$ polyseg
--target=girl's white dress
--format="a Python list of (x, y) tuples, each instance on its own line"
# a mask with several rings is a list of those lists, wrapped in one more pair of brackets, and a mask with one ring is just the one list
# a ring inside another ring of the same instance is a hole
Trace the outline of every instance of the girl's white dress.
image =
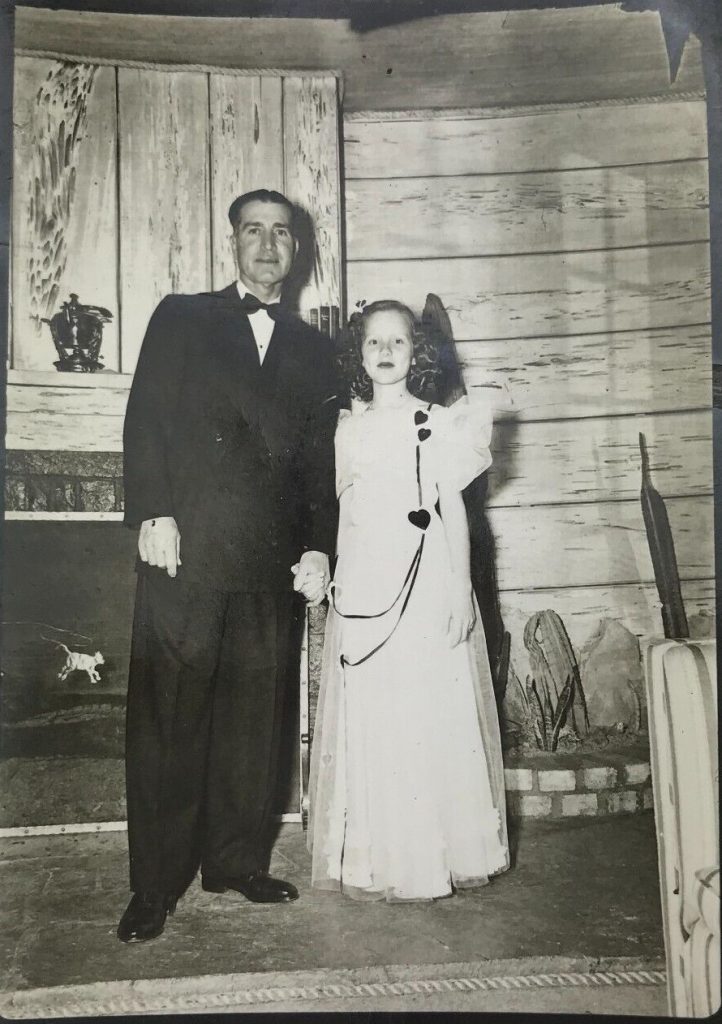
[[(413, 405), (375, 410), (359, 404), (352, 413), (342, 412), (336, 435), (336, 475), (340, 509), (335, 594), (336, 610), (347, 615), (372, 615), (392, 609), (378, 618), (343, 618), (329, 607), (311, 761), (309, 846), (313, 855), (312, 884), (322, 889), (339, 889), (358, 899), (417, 900), (446, 896), (456, 887), (480, 885), (509, 866), (505, 813), (504, 778), (496, 707), (479, 610), (470, 638), (453, 649), (448, 642), (450, 564), (443, 525), (436, 509), (438, 481), (449, 480), (460, 490), (490, 465), (491, 418), (484, 407), (462, 400), (451, 407), (432, 406), (420, 414)], [(414, 524), (407, 515), (424, 508), (430, 515), (428, 528)], [(340, 663), (359, 661), (388, 637), (379, 650), (356, 667)], [(412, 567), (423, 536), (423, 545), (415, 578)]]

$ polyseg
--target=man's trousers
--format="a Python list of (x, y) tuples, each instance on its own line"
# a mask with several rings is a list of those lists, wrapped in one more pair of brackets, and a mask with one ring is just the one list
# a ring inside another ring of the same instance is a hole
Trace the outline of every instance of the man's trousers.
[(191, 881), (200, 863), (205, 876), (228, 877), (268, 867), (269, 829), (273, 807), (286, 683), (297, 678), (302, 607), (294, 593), (226, 592), (168, 577), (165, 570), (153, 568), (139, 573), (131, 653), (126, 734), (126, 773), (131, 890), (180, 894)]

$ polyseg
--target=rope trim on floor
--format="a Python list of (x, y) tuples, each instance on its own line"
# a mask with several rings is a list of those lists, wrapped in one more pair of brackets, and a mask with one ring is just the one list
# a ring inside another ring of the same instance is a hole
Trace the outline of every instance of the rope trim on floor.
[[(438, 978), (411, 980), (268, 987), (234, 990), (233, 976), (218, 976), (225, 991), (203, 991), (201, 985), (198, 992), (154, 994), (143, 995), (133, 990), (139, 982), (126, 982), (127, 993), (103, 999), (102, 988), (118, 989), (119, 982), (57, 987), (58, 1001), (49, 1002), (53, 989), (36, 990), (36, 999), (32, 990), (0, 996), (0, 1009), (4, 1016), (14, 1019), (71, 1017), (220, 1008), (272, 1003), (311, 1002), (343, 998), (379, 997), (501, 990), (530, 990), (542, 988), (615, 987), (627, 985), (662, 986), (666, 984), (666, 970), (639, 970), (620, 971), (570, 972), (455, 978)], [(81, 999), (80, 989), (90, 990), (102, 997)], [(192, 979), (177, 979), (176, 984), (187, 984)]]

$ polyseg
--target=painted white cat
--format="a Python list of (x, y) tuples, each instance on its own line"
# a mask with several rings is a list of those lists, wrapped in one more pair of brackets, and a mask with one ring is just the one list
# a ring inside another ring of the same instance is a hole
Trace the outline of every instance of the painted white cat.
[(97, 670), (97, 666), (105, 664), (103, 655), (100, 651), (90, 654), (70, 650), (65, 644), (54, 641), (66, 651), (66, 660), (57, 678), (62, 681), (66, 679), (71, 672), (79, 670), (86, 672), (92, 684), (100, 682), (100, 676)]

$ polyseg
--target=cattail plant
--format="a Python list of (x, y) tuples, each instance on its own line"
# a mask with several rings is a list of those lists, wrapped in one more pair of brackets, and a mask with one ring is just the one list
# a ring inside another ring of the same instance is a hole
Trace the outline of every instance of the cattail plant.
[(673, 538), (665, 504), (661, 496), (652, 483), (645, 434), (639, 433), (639, 442), (642, 464), (641, 504), (658, 593), (660, 598), (664, 637), (671, 639), (689, 638), (689, 629), (684, 606)]

